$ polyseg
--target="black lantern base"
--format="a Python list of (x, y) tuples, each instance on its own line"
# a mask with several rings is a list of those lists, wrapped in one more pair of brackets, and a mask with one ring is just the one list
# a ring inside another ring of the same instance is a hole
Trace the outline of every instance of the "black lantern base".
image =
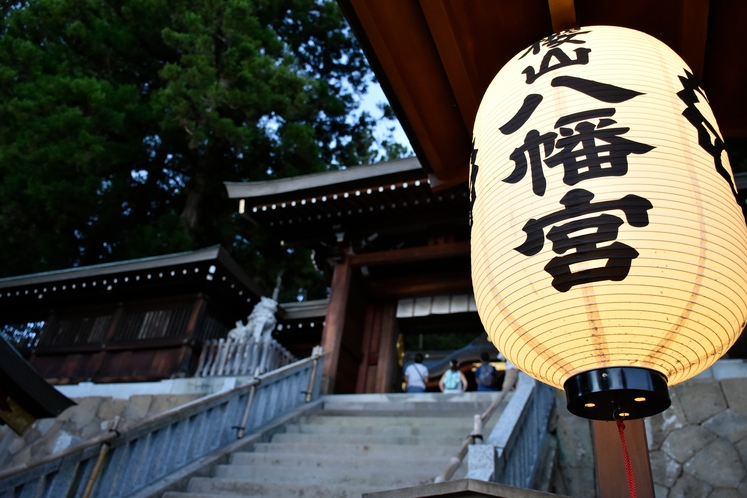
[(637, 419), (657, 414), (667, 409), (671, 403), (668, 392), (666, 376), (656, 371), (637, 367), (608, 367), (588, 371), (574, 375), (564, 383), (568, 410), (578, 416), (593, 420)]

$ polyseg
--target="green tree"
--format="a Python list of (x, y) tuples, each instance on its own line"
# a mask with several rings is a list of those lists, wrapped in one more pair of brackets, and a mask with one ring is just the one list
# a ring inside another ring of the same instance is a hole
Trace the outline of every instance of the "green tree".
[(32, 0), (4, 4), (0, 29), (0, 238), (0, 276), (4, 276), (175, 252), (221, 243), (267, 287), (282, 266), (292, 267), (298, 281), (319, 287), (305, 255), (289, 255), (235, 216), (236, 204), (227, 200), (222, 181), (251, 181), (290, 176), (405, 155), (402, 146), (389, 140), (377, 145), (373, 132), (376, 119), (365, 113), (356, 113), (358, 98), (372, 78), (364, 57), (335, 3), (330, 0)]

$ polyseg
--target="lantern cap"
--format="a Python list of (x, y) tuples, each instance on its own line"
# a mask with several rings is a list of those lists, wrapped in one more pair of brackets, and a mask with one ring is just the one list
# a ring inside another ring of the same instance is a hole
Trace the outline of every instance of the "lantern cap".
[(657, 371), (638, 367), (606, 367), (583, 372), (570, 377), (564, 384), (568, 410), (575, 415), (588, 419), (601, 420), (613, 420), (617, 418), (636, 419), (654, 415), (667, 409), (671, 403), (668, 392), (666, 376)]

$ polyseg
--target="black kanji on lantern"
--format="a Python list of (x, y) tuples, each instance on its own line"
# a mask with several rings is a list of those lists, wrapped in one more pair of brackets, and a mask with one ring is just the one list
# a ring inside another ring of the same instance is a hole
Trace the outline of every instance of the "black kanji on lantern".
[[(646, 198), (630, 194), (618, 200), (590, 203), (595, 195), (583, 189), (573, 189), (564, 196), (560, 202), (565, 208), (537, 219), (531, 219), (524, 225), (523, 230), (526, 234), (526, 241), (514, 249), (527, 257), (539, 253), (544, 245), (545, 238), (544, 229), (552, 226), (547, 235), (556, 254), (564, 254), (573, 249), (570, 254), (553, 258), (544, 268), (553, 277), (552, 286), (560, 292), (566, 292), (576, 285), (603, 280), (621, 281), (628, 276), (632, 262), (639, 254), (634, 248), (620, 242), (616, 242), (600, 247), (599, 244), (616, 241), (619, 227), (623, 224), (622, 218), (603, 212), (613, 210), (623, 211), (628, 224), (635, 227), (645, 227), (649, 224), (648, 211), (653, 206)], [(572, 265), (597, 260), (607, 260), (606, 265), (573, 272)], [(604, 213), (594, 217), (587, 216), (596, 213)], [(573, 236), (574, 233), (584, 231), (581, 235)], [(591, 233), (585, 233), (590, 229), (597, 229)], [(566, 220), (574, 220), (563, 224)]]
[(479, 167), (476, 163), (476, 159), (478, 150), (475, 147), (475, 143), (474, 138), (472, 143), (473, 149), (470, 158), (470, 169), (471, 171), (469, 184), (470, 192), (469, 226), (471, 227), (473, 223), (473, 209), (476, 198), (476, 181)]
[(540, 64), (538, 72), (531, 66), (527, 66), (522, 73), (526, 75), (526, 84), (533, 84), (538, 78), (550, 72), (572, 65), (583, 65), (588, 64), (589, 60), (588, 54), (591, 52), (591, 49), (581, 47), (574, 50), (577, 58), (573, 59), (560, 48), (555, 48), (548, 51), (543, 58)]
[[(620, 137), (631, 129), (627, 127), (608, 128), (617, 122), (608, 118), (616, 113), (615, 108), (606, 108), (572, 114), (561, 118), (554, 124), (564, 138), (559, 138), (554, 146), (561, 151), (544, 160), (548, 167), (552, 168), (562, 164), (564, 168), (563, 182), (568, 185), (575, 185), (583, 180), (608, 176), (624, 176), (628, 169), (627, 156), (631, 154), (643, 154), (653, 149), (651, 146)], [(600, 118), (597, 125), (588, 120)], [(577, 123), (573, 129), (566, 125)]]
[(533, 55), (537, 55), (540, 51), (542, 46), (549, 48), (554, 48), (566, 43), (577, 44), (585, 44), (586, 42), (576, 38), (577, 36), (591, 32), (589, 31), (581, 31), (574, 29), (553, 34), (534, 43), (525, 51), (519, 59), (522, 59), (531, 52)]
[[(624, 176), (628, 169), (627, 156), (631, 154), (644, 154), (654, 147), (621, 137), (631, 129), (627, 127), (609, 127), (617, 122), (609, 118), (616, 113), (615, 108), (603, 108), (571, 114), (560, 118), (555, 124), (562, 138), (556, 139), (559, 133), (551, 132), (541, 134), (536, 130), (529, 130), (523, 144), (515, 149), (510, 158), (516, 165), (511, 174), (502, 181), (513, 184), (518, 183), (526, 176), (527, 168), (531, 169), (532, 187), (534, 194), (541, 196), (545, 194), (546, 182), (542, 169), (543, 162), (550, 168), (563, 164), (564, 170), (563, 182), (568, 185), (574, 185), (584, 180), (608, 176)], [(596, 124), (589, 120), (600, 119)], [(556, 148), (560, 151), (551, 155)], [(568, 127), (572, 124), (576, 124), (574, 128)]]
[(735, 198), (737, 198), (737, 192), (730, 173), (725, 167), (721, 158), (725, 148), (724, 142), (714, 125), (708, 121), (695, 104), (700, 101), (698, 94), (707, 102), (707, 100), (694, 75), (685, 69), (686, 77), (680, 76), (679, 79), (683, 86), (683, 90), (677, 93), (678, 97), (688, 106), (681, 114), (696, 128), (698, 135), (698, 143), (707, 153), (713, 157), (716, 170), (727, 182)]

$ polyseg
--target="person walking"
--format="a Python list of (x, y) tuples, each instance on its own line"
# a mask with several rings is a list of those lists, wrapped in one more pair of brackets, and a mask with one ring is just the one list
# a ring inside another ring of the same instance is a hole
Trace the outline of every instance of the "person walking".
[(466, 378), (462, 372), (458, 368), (458, 360), (452, 359), (450, 365), (450, 369), (443, 374), (439, 382), (439, 386), (442, 392), (447, 393), (457, 393), (466, 391), (468, 383)]
[(423, 357), (422, 353), (417, 353), (414, 358), (414, 363), (409, 364), (406, 368), (404, 373), (406, 386), (405, 391), (408, 393), (421, 393), (425, 392), (427, 382), (429, 373), (428, 368), (422, 365)]
[(475, 378), (477, 386), (477, 391), (496, 391), (497, 371), (489, 362), (489, 355), (486, 351), (481, 354), (481, 365), (475, 370)]

